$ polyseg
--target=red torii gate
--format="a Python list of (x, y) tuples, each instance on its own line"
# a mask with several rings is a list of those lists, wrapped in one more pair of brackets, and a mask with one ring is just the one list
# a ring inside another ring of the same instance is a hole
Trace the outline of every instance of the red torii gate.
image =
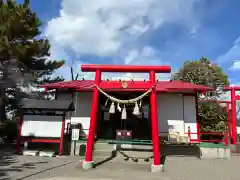
[(224, 88), (225, 91), (230, 91), (231, 96), (230, 105), (231, 103), (232, 114), (231, 112), (232, 116), (232, 125), (231, 129), (232, 131), (231, 130), (232, 140), (232, 144), (236, 144), (237, 142), (237, 113), (236, 100), (240, 100), (240, 96), (238, 95), (236, 95), (236, 91), (240, 91), (240, 86), (229, 86)]
[[(149, 83), (143, 84), (143, 88), (148, 89), (152, 87), (152, 91), (150, 95), (151, 120), (152, 131), (153, 153), (154, 160), (152, 166), (152, 171), (161, 171), (160, 158), (159, 136), (158, 133), (158, 121), (157, 106), (157, 102), (156, 97), (157, 99), (156, 86), (155, 88), (156, 82), (156, 77), (155, 73), (171, 73), (171, 66), (141, 66), (119, 65), (82, 65), (81, 68), (82, 72), (95, 72), (95, 85), (99, 85), (101, 81), (101, 72), (124, 72), (145, 73), (149, 73)], [(94, 87), (93, 92), (92, 107), (90, 124), (88, 138), (87, 142), (85, 159), (82, 164), (84, 169), (88, 169), (92, 168), (94, 163), (92, 158), (93, 154), (93, 150), (95, 130), (97, 118), (99, 99), (99, 92), (97, 88), (98, 87)]]

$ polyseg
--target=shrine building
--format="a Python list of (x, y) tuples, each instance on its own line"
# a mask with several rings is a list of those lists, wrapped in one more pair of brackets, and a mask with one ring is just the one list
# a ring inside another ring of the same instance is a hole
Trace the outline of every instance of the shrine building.
[[(81, 124), (81, 132), (78, 139), (86, 139), (86, 152), (85, 159), (82, 166), (86, 169), (93, 167), (93, 159), (94, 143), (98, 140), (113, 141), (119, 138), (117, 133), (127, 132), (130, 137), (131, 141), (136, 140), (148, 140), (152, 142), (153, 160), (151, 167), (152, 171), (158, 171), (160, 167), (160, 155), (159, 142), (162, 140), (177, 137), (178, 141), (188, 141), (188, 131), (191, 127), (191, 142), (199, 142), (200, 138), (199, 134), (200, 128), (197, 117), (197, 93), (211, 90), (211, 88), (205, 86), (179, 81), (160, 81), (156, 80), (156, 73), (170, 73), (172, 69), (168, 66), (128, 66), (106, 65), (82, 65), (80, 69), (84, 72), (95, 72), (95, 80), (76, 80), (40, 85), (47, 90), (55, 90), (55, 100), (73, 100), (74, 104), (75, 110), (66, 114), (65, 125), (65, 134), (70, 126), (77, 123)], [(139, 81), (141, 80), (102, 80), (101, 76), (103, 72), (121, 72), (144, 73), (149, 73), (149, 80)]]

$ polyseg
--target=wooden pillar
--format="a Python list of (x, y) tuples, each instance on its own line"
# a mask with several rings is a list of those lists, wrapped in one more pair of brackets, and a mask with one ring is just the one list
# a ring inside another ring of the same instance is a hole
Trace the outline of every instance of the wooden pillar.
[(150, 80), (153, 86), (154, 86), (152, 91), (150, 95), (150, 99), (151, 117), (152, 137), (153, 149), (153, 154), (154, 158), (153, 165), (156, 166), (160, 165), (160, 146), (159, 139), (158, 122), (157, 104), (156, 81), (155, 73), (154, 71), (150, 71)]

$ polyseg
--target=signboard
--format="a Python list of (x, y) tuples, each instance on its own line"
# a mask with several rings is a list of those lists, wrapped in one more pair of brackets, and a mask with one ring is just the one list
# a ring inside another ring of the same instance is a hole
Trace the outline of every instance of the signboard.
[(116, 130), (116, 139), (119, 140), (131, 140), (132, 138), (132, 131), (126, 130)]
[(72, 129), (72, 140), (79, 140), (80, 133), (80, 129)]
[(33, 115), (24, 115), (23, 120), (21, 135), (21, 136), (30, 137), (46, 137), (59, 138), (61, 137), (62, 121), (62, 116), (51, 116)]

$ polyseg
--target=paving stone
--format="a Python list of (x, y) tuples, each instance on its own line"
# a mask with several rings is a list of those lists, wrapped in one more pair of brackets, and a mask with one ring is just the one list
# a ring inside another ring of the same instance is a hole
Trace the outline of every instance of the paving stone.
[[(103, 180), (130, 180), (134, 179), (141, 180), (145, 179), (158, 180), (236, 180), (240, 180), (240, 175), (239, 171), (240, 167), (240, 156), (234, 156), (229, 160), (220, 159), (210, 160), (202, 160), (192, 157), (167, 157), (165, 163), (165, 172), (157, 173), (150, 173), (150, 163), (143, 163), (139, 162), (137, 163), (129, 161), (125, 162), (121, 161), (117, 158), (104, 163), (89, 171), (82, 170), (79, 161), (80, 157), (55, 157), (51, 158), (43, 157), (19, 156), (7, 152), (1, 153), (0, 151), (0, 180), (35, 180), (39, 179), (52, 180), (90, 180), (94, 179)], [(102, 159), (96, 159), (99, 163)]]

